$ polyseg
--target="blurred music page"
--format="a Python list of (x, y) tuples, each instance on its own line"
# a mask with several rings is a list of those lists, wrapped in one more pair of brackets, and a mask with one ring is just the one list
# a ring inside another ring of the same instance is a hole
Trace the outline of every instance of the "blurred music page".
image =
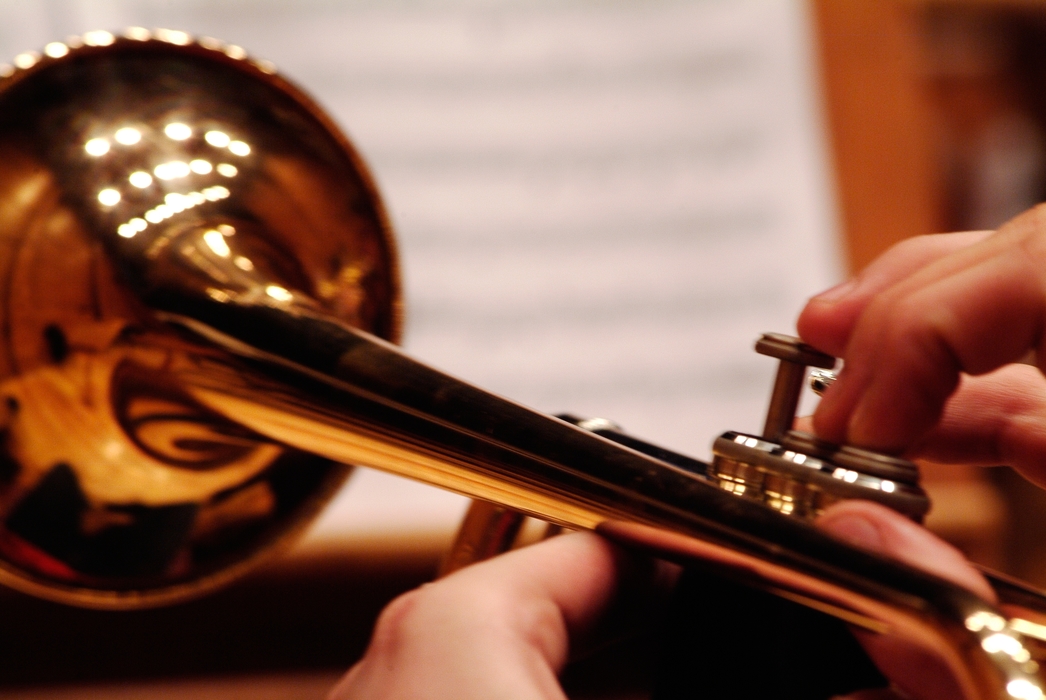
[[(775, 363), (752, 353), (752, 342), (765, 330), (791, 331), (802, 301), (838, 277), (831, 202), (806, 7), (796, 2), (536, 2), (424, 4), (365, 12), (339, 27), (349, 48), (335, 77), (316, 87), (359, 144), (375, 171), (401, 239), (408, 302), (407, 349), (415, 356), (476, 384), (545, 411), (609, 417), (636, 434), (705, 458), (713, 436), (727, 429), (760, 430)], [(406, 486), (383, 483), (384, 494), (416, 505), (347, 497), (320, 527), (375, 528), (395, 513), (430, 521), (446, 499), (406, 495)], [(448, 504), (451, 527), (460, 509)], [(392, 527), (414, 527), (403, 519)]]
[[(332, 111), (371, 165), (399, 236), (407, 296), (406, 350), (424, 362), (541, 410), (611, 418), (634, 434), (706, 459), (713, 436), (727, 429), (760, 431), (775, 362), (752, 353), (753, 341), (764, 331), (790, 332), (803, 300), (839, 278), (834, 216), (807, 6), (798, 0), (613, 1), (563, 0), (340, 2), (99, 2), (79, 2), (80, 20), (183, 28), (241, 44), (279, 67)], [(455, 496), (364, 470), (325, 515), (310, 537), (313, 546), (349, 537), (452, 530), (465, 505)]]

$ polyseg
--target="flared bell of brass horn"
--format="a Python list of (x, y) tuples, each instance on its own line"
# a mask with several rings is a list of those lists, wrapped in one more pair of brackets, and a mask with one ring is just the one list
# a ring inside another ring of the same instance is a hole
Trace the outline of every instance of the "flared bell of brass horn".
[[(794, 408), (796, 368), (778, 374), (782, 400), (773, 402), (766, 436), (727, 433), (717, 441), (713, 466), (533, 411), (426, 367), (393, 347), (400, 325), (399, 290), (391, 235), (372, 183), (351, 147), (314, 104), (265, 64), (248, 61), (239, 48), (193, 42), (182, 32), (133, 30), (121, 38), (99, 31), (0, 67), (0, 581), (43, 597), (95, 607), (123, 608), (161, 603), (198, 594), (234, 577), (297, 532), (344, 477), (346, 463), (377, 467), (570, 527), (589, 528), (621, 542), (799, 602), (876, 634), (891, 635), (943, 664), (963, 698), (1046, 698), (1039, 661), (1046, 661), (1046, 598), (1013, 582), (992, 579), (1005, 608), (997, 608), (952, 583), (833, 539), (806, 520), (833, 497), (874, 497), (917, 516), (926, 510), (907, 463), (782, 432)], [(793, 364), (808, 365), (807, 350), (780, 336), (766, 336), (762, 349)]]
[(400, 328), (399, 284), (393, 240), (374, 185), (353, 148), (319, 108), (265, 64), (253, 62), (223, 46), (192, 43), (180, 31), (127, 39), (93, 31), (79, 45), (49, 44), (46, 55), (23, 54), (0, 82), (0, 409), (4, 430), (0, 471), (0, 581), (58, 600), (96, 606), (144, 605), (194, 595), (225, 581), (301, 527), (343, 480), (347, 467), (279, 444), (205, 407), (176, 378), (177, 372), (221, 362), (213, 348), (157, 319), (138, 292), (164, 293), (165, 275), (203, 295), (281, 305), (293, 302), (393, 341)]

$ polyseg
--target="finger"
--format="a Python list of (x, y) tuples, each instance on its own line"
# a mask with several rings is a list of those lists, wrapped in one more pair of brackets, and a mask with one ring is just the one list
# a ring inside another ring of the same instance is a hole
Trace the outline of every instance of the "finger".
[[(941, 463), (983, 466), (1010, 466), (1041, 487), (1046, 488), (1046, 466), (1041, 459), (1046, 449), (1046, 377), (1038, 368), (1024, 364), (1011, 364), (978, 378), (963, 374), (957, 389), (945, 404), (942, 416), (935, 426), (906, 450), (905, 456), (912, 459), (925, 459)], [(796, 430), (815, 433), (812, 415), (796, 418)]]
[(1046, 266), (1046, 209), (1035, 209), (1008, 224), (996, 234), (927, 265), (907, 279), (876, 295), (860, 315), (843, 355), (847, 363), (837, 382), (827, 391), (815, 415), (815, 427), (822, 437), (892, 452), (902, 451), (935, 424), (962, 371), (978, 375), (1019, 359), (1041, 343), (1046, 287), (1042, 271)]
[(843, 354), (855, 323), (869, 302), (878, 294), (937, 260), (981, 241), (992, 232), (977, 231), (921, 236), (908, 239), (892, 248), (867, 267), (853, 279), (814, 297), (808, 301), (797, 322), (798, 331), (803, 340), (827, 353), (839, 356)]
[(1017, 364), (1006, 366), (989, 374), (978, 377), (963, 376), (957, 391), (946, 403), (942, 418), (924, 437), (914, 444), (908, 455), (946, 463), (979, 465), (983, 466), (1006, 465), (1013, 467), (1037, 484), (1046, 488), (1046, 468), (1041, 459), (1046, 450), (1046, 378), (1037, 368), (1027, 365)]
[[(996, 602), (995, 593), (981, 574), (967, 562), (960, 552), (908, 519), (880, 505), (861, 501), (849, 501), (831, 506), (818, 520), (818, 525), (830, 533), (853, 544), (890, 556), (909, 565), (954, 582), (990, 602)], [(902, 639), (858, 632), (857, 637), (873, 660), (894, 685), (904, 691), (904, 696), (919, 700), (935, 700), (939, 698), (961, 696), (956, 681), (943, 661), (929, 650), (915, 647)]]
[(941, 540), (920, 525), (884, 506), (866, 501), (853, 500), (839, 503), (828, 508), (817, 520), (817, 525), (833, 535), (850, 543), (891, 557), (911, 566), (954, 582), (986, 600), (994, 602), (996, 598), (994, 591), (977, 569), (973, 567), (957, 549)]
[(597, 536), (587, 533), (560, 537), (472, 566), (397, 599), (381, 615), (366, 654), (332, 693), (331, 699), (405, 697), (430, 700), (505, 697), (561, 700), (564, 696), (556, 678), (567, 659), (571, 635), (583, 635), (609, 605), (619, 587), (619, 580), (629, 569), (629, 561), (622, 552)]
[[(1046, 377), (1038, 368), (1024, 364), (1012, 364), (980, 377), (962, 376), (958, 388), (945, 405), (942, 416), (935, 426), (905, 451), (905, 456), (911, 459), (922, 459), (949, 464), (962, 464), (978, 466), (1010, 466), (1034, 483), (1046, 489), (1046, 466), (1041, 458), (1046, 451)], [(796, 419), (796, 430), (815, 433), (812, 415)]]

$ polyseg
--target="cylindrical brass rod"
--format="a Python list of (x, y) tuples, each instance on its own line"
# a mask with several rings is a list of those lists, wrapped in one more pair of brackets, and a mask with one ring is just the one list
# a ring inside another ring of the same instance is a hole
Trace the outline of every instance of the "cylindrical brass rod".
[(791, 336), (773, 333), (763, 334), (754, 349), (761, 354), (778, 358), (780, 363), (776, 377), (763, 430), (763, 437), (772, 442), (779, 442), (786, 432), (792, 428), (808, 367), (812, 366), (825, 369), (831, 369), (835, 363), (835, 358), (820, 352)]
[(773, 442), (779, 442), (786, 432), (792, 428), (795, 418), (801, 393), (808, 367), (782, 360), (778, 368), (762, 434), (764, 438)]

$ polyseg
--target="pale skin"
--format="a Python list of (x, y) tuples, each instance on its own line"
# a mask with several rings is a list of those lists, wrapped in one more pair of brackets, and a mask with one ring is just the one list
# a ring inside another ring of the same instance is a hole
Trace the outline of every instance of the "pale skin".
[[(1046, 209), (1037, 207), (998, 230), (914, 238), (891, 249), (852, 281), (810, 300), (797, 325), (803, 340), (846, 361), (845, 372), (826, 394), (812, 420), (817, 433), (826, 439), (943, 461), (985, 465), (1009, 463), (1037, 483), (1046, 485), (1046, 313)], [(572, 650), (616, 605), (656, 588), (652, 569), (592, 534), (575, 534), (554, 539), (466, 569), (395, 600), (382, 615), (367, 653), (331, 693), (330, 700), (461, 700), (497, 698), (563, 700), (557, 678)], [(986, 581), (956, 550), (899, 515), (870, 503), (852, 502), (836, 505), (821, 517), (818, 524), (832, 535), (950, 579), (990, 601), (995, 597)], [(897, 662), (898, 656), (872, 643), (868, 648), (897, 686), (915, 700), (932, 700), (952, 694), (923, 664)], [(1038, 364), (1014, 364), (1035, 357)]]

